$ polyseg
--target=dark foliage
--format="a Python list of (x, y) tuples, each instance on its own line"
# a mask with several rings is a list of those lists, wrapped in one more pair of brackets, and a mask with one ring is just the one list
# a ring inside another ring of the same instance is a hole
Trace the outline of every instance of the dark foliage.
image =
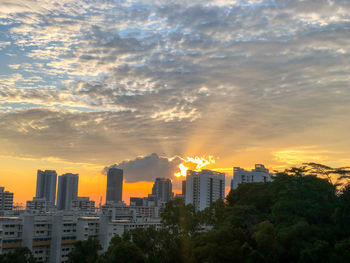
[(22, 247), (24, 248), (17, 248), (13, 251), (4, 255), (1, 255), (0, 258), (0, 263), (37, 263), (37, 261), (35, 261), (33, 256), (31, 252), (27, 247)]
[(89, 263), (93, 263), (97, 261), (98, 257), (98, 252), (101, 248), (99, 241), (96, 239), (92, 239), (90, 238), (86, 241), (78, 241), (74, 244), (74, 248), (73, 249), (70, 253), (68, 257), (68, 262), (71, 263), (80, 262)]
[[(168, 202), (162, 216), (163, 228), (158, 230), (153, 228), (143, 229), (136, 229), (124, 233), (122, 237), (114, 237), (107, 252), (99, 257), (96, 262), (106, 263), (114, 262), (177, 263), (206, 262), (210, 263), (229, 262), (350, 262), (350, 185), (345, 185), (340, 189), (339, 179), (333, 184), (331, 179), (332, 175), (337, 174), (341, 180), (347, 178), (348, 168), (340, 168), (334, 169), (327, 166), (311, 163), (299, 168), (293, 168), (277, 174), (272, 182), (243, 184), (236, 189), (231, 191), (227, 197), (226, 202), (219, 200), (203, 211), (197, 212), (192, 205), (185, 205), (183, 201), (179, 199)], [(85, 246), (76, 246), (72, 253), (76, 253)], [(72, 261), (73, 257), (69, 256), (72, 263), (81, 261)], [(94, 246), (97, 254), (98, 247)]]

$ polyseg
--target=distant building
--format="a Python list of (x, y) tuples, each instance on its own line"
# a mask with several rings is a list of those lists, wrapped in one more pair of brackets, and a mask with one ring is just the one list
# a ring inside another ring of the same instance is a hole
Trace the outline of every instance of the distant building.
[(6, 191), (5, 192), (4, 187), (0, 187), (0, 210), (12, 210), (13, 208), (13, 196), (14, 194), (8, 191)]
[(72, 206), (72, 201), (77, 199), (78, 191), (78, 178), (79, 180), (78, 174), (74, 174), (68, 173), (66, 174), (60, 175), (58, 180), (57, 199), (57, 203), (56, 205), (58, 210), (71, 210)]
[(144, 203), (148, 206), (160, 206), (161, 204), (161, 200), (159, 200), (157, 196), (152, 194), (149, 194), (148, 197), (145, 198), (145, 202), (147, 203)]
[(51, 202), (46, 200), (46, 198), (38, 198), (34, 197), (33, 200), (27, 201), (26, 204), (26, 208), (27, 212), (34, 214), (42, 212), (46, 212), (53, 211), (54, 204)]
[(122, 202), (122, 197), (123, 177), (123, 170), (121, 169), (115, 168), (111, 168), (108, 170), (107, 177), (107, 184), (106, 199), (106, 203), (115, 202), (115, 203), (120, 202)]
[(87, 212), (91, 212), (91, 213), (95, 212), (95, 201), (89, 199), (91, 198), (88, 197), (77, 197), (77, 199), (71, 201), (72, 210), (76, 211)]
[(239, 167), (234, 167), (233, 170), (233, 178), (231, 181), (231, 189), (235, 189), (237, 188), (239, 184), (245, 183), (258, 182), (268, 182), (272, 180), (272, 178), (273, 174), (268, 172), (270, 171), (263, 166), (265, 165), (259, 164), (255, 164), (255, 168), (250, 171), (245, 170)]
[(185, 198), (186, 192), (186, 180), (183, 180), (182, 183), (182, 194)]
[(203, 170), (199, 172), (188, 170), (186, 178), (186, 192), (185, 201), (186, 205), (189, 204), (193, 204), (197, 210), (203, 210), (208, 207), (209, 207), (211, 203), (216, 201), (219, 199), (225, 199), (225, 174), (209, 170)]
[(181, 199), (185, 200), (185, 196), (182, 194), (176, 194), (175, 197), (175, 199)]
[(172, 187), (172, 183), (170, 179), (168, 178), (156, 178), (155, 182), (152, 189), (152, 195), (156, 196), (161, 202), (167, 202), (173, 198)]
[(144, 206), (144, 199), (145, 199), (147, 198), (137, 197), (130, 197), (130, 206)]
[(56, 171), (52, 170), (47, 170), (43, 171), (39, 170), (38, 169), (37, 174), (36, 196), (38, 198), (45, 198), (45, 199), (53, 204), (55, 203), (56, 195), (56, 191), (57, 175)]

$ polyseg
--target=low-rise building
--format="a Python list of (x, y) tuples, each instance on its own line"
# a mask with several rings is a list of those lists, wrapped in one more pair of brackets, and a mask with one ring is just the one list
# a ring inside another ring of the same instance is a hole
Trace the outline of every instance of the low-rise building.
[(272, 180), (273, 173), (269, 173), (269, 170), (265, 168), (265, 166), (261, 164), (255, 164), (255, 168), (250, 171), (243, 169), (239, 167), (234, 167), (233, 170), (233, 178), (231, 181), (231, 189), (235, 189), (237, 188), (239, 184), (245, 183), (260, 182), (268, 182)]
[(26, 204), (26, 209), (28, 213), (35, 214), (50, 212), (56, 211), (55, 210), (54, 204), (50, 201), (47, 201), (46, 198), (40, 198), (34, 197), (33, 200), (27, 201)]
[(89, 199), (91, 198), (88, 197), (79, 197), (75, 200), (72, 200), (72, 206), (71, 204), (72, 210), (76, 211), (87, 212), (91, 213), (95, 212), (95, 201)]
[(116, 234), (122, 235), (125, 231), (140, 227), (145, 228), (152, 226), (156, 228), (161, 227), (161, 223), (159, 218), (145, 218), (137, 216), (135, 210), (127, 210), (131, 213), (128, 218), (124, 212), (123, 215), (113, 214), (114, 219), (110, 213), (102, 214), (86, 215), (83, 213), (75, 211), (58, 211), (51, 213), (32, 214), (27, 211), (19, 216), (6, 216), (0, 217), (0, 253), (8, 253), (19, 247), (28, 247), (32, 252), (34, 257), (38, 262), (65, 263), (68, 259), (68, 255), (73, 248), (76, 241), (81, 240), (86, 240), (89, 238), (99, 238), (103, 251), (107, 250), (110, 241)]

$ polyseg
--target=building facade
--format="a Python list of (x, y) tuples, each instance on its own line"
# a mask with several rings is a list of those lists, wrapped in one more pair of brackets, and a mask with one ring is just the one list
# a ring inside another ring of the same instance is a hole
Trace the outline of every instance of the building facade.
[(116, 207), (116, 211), (111, 207), (104, 213), (97, 214), (95, 213), (87, 214), (80, 211), (58, 211), (51, 213), (35, 214), (23, 213), (17, 216), (0, 216), (0, 254), (8, 253), (20, 247), (26, 247), (30, 249), (36, 261), (48, 263), (64, 263), (68, 261), (68, 255), (73, 248), (76, 241), (83, 240), (90, 238), (98, 238), (102, 246), (102, 251), (106, 251), (112, 238), (117, 234), (121, 236), (125, 231), (137, 228), (146, 228), (152, 226), (158, 228), (162, 226), (159, 218), (145, 217), (137, 216), (142, 211), (137, 211), (133, 208), (127, 207), (120, 209)]
[(111, 168), (108, 170), (107, 177), (107, 184), (106, 199), (106, 203), (116, 202), (122, 202), (122, 197), (123, 177), (123, 170), (121, 169), (115, 168)]
[(200, 211), (210, 206), (211, 203), (216, 201), (220, 199), (224, 200), (225, 196), (225, 174), (209, 170), (203, 170), (199, 172), (195, 171), (187, 171), (186, 182), (186, 188), (185, 203), (194, 205), (195, 209)]
[(36, 214), (48, 212), (56, 210), (54, 208), (54, 204), (51, 203), (53, 202), (47, 201), (46, 202), (46, 198), (38, 198), (34, 197), (33, 200), (27, 201), (26, 204), (26, 209), (28, 212), (29, 213)]
[(6, 192), (4, 187), (0, 187), (0, 211), (11, 210), (13, 209), (13, 196), (14, 194), (8, 191), (7, 190)]
[(53, 170), (47, 170), (43, 171), (39, 170), (38, 169), (37, 174), (36, 196), (38, 198), (45, 198), (45, 199), (53, 204), (55, 204), (56, 196), (57, 173)]
[(89, 199), (91, 198), (88, 197), (77, 197), (77, 199), (76, 200), (72, 200), (72, 210), (78, 211), (91, 212), (91, 213), (95, 212), (95, 201)]
[(57, 203), (56, 205), (58, 210), (71, 210), (72, 206), (72, 201), (77, 199), (78, 195), (78, 178), (79, 180), (78, 174), (74, 174), (68, 173), (66, 174), (60, 175), (58, 180), (57, 199)]
[(173, 198), (172, 185), (172, 183), (170, 179), (168, 178), (156, 178), (156, 179), (152, 188), (152, 195), (156, 196), (159, 201), (163, 202), (167, 202)]
[(273, 173), (269, 173), (269, 170), (265, 168), (265, 166), (261, 164), (255, 164), (255, 169), (250, 170), (252, 171), (245, 170), (239, 167), (234, 167), (233, 170), (233, 178), (231, 181), (231, 189), (235, 189), (237, 188), (239, 184), (245, 183), (260, 182), (268, 182), (272, 180)]

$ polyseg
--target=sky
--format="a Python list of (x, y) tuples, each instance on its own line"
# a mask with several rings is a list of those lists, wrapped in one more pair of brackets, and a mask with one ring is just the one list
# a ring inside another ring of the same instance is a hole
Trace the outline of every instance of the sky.
[(158, 175), (171, 178), (178, 193), (182, 178), (174, 177), (181, 163), (196, 166), (187, 159), (198, 157), (211, 161), (204, 168), (226, 172), (228, 187), (233, 165), (251, 169), (255, 163), (264, 163), (268, 168), (279, 170), (306, 162), (316, 162), (334, 166), (344, 166), (350, 164), (350, 117), (350, 2), (345, 0), (190, 0), (120, 0), (116, 1), (108, 0), (0, 0), (0, 183), (8, 190), (15, 192), (15, 202), (23, 203), (34, 196), (37, 169), (55, 169), (59, 175), (68, 172), (79, 173), (79, 195), (104, 201), (106, 186), (105, 170), (112, 165), (124, 168), (124, 189), (123, 198), (127, 203), (130, 196), (144, 196), (150, 193), (153, 181)]

